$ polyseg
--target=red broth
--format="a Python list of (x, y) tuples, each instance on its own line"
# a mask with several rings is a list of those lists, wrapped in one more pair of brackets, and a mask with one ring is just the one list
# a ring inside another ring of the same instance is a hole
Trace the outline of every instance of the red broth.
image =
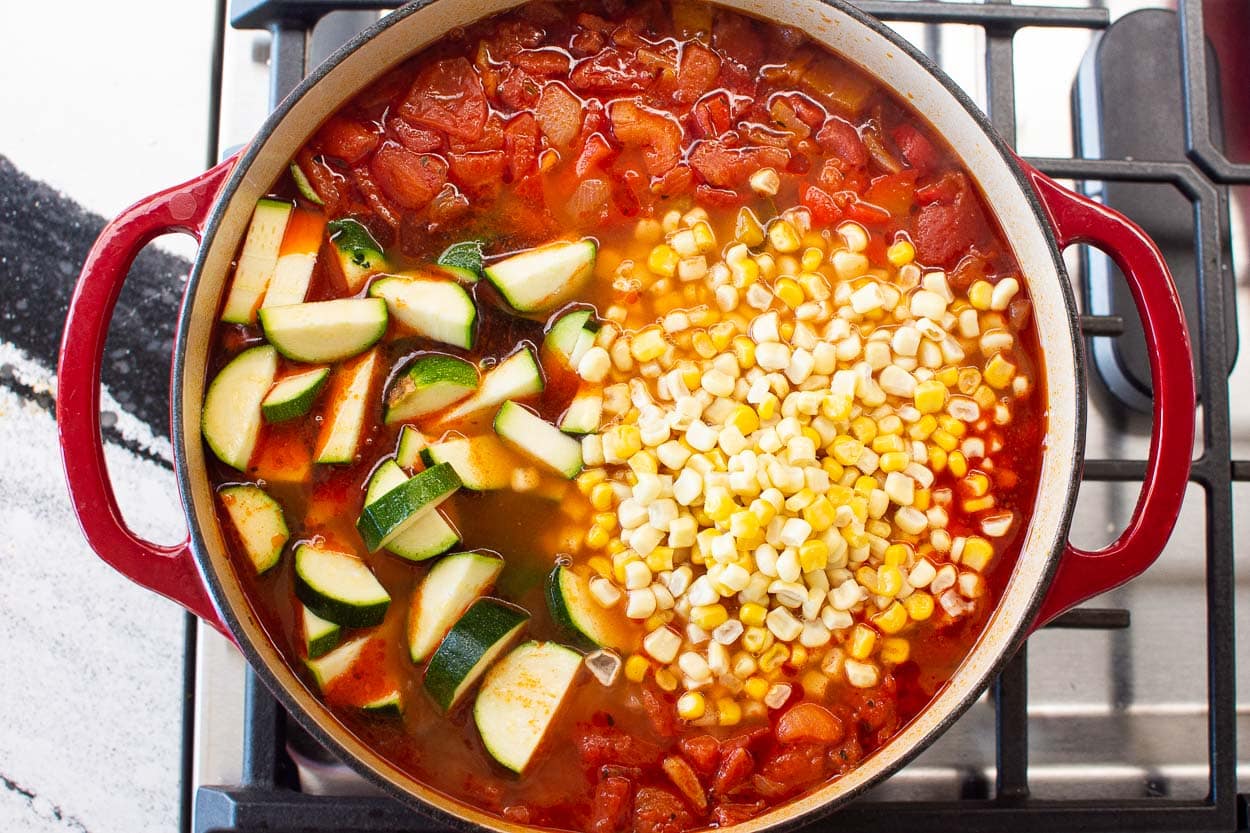
[[(308, 211), (361, 222), (384, 249), (389, 273), (426, 269), (449, 244), (483, 240), (487, 262), (560, 238), (594, 237), (599, 253), (594, 277), (572, 299), (628, 335), (682, 310), (717, 309), (717, 296), (706, 282), (630, 278), (679, 216), (698, 209), (719, 243), (735, 239), (744, 207), (765, 225), (787, 209), (803, 210), (825, 253), (845, 247), (839, 228), (852, 221), (867, 234), (863, 257), (880, 273), (902, 274), (891, 261), (909, 244), (917, 274), (940, 271), (958, 299), (1018, 277), (1021, 288), (995, 319), (1011, 337), (1017, 387), (970, 384), (966, 394), (983, 396), (982, 417), (964, 428), (986, 451), (952, 462), (968, 445), (925, 433), (934, 479), (923, 500), (946, 511), (946, 551), (930, 537), (901, 534), (888, 539), (939, 569), (955, 562), (950, 542), (980, 536), (988, 512), (1012, 514), (974, 588), (896, 631), (874, 629), (876, 684), (852, 686), (838, 663), (822, 671), (832, 651), (850, 657), (855, 629), (881, 610), (870, 599), (820, 647), (790, 652), (766, 682), (792, 686), (784, 703), (770, 708), (741, 693), (738, 719), (718, 699), (698, 718), (681, 718), (676, 704), (684, 686), (668, 664), (648, 659), (640, 644), (648, 625), (614, 611), (626, 672), (608, 688), (583, 671), (531, 766), (519, 777), (500, 767), (482, 745), (468, 705), (442, 716), (422, 690), (422, 668), (409, 660), (406, 635), (411, 595), (433, 562), (414, 563), (365, 548), (355, 525), (370, 474), (395, 451), (401, 425), (384, 425), (381, 411), (389, 382), (413, 355), (436, 352), (467, 357), (485, 370), (526, 343), (537, 351), (552, 313), (519, 315), (485, 279), (468, 287), (478, 311), (475, 345), (468, 352), (413, 335), (392, 319), (379, 347), (380, 366), (355, 460), (347, 465), (315, 464), (313, 452), (344, 374), (338, 369), (306, 417), (264, 425), (245, 473), (213, 461), (213, 483), (256, 482), (281, 505), (292, 541), (276, 567), (257, 576), (238, 539), (229, 533), (238, 578), (273, 642), (308, 684), (291, 548), (308, 540), (361, 557), (393, 600), (352, 675), (329, 686), (323, 696), (346, 728), (415, 779), (455, 799), (513, 821), (561, 829), (666, 833), (745, 820), (846, 772), (885, 743), (932, 699), (981, 633), (1015, 561), (1036, 490), (1046, 420), (1043, 369), (1024, 282), (1007, 242), (954, 154), (918, 114), (799, 32), (700, 3), (539, 2), (451, 33), (371, 86), (327, 122), (296, 158), (321, 206), (284, 176), (271, 193)], [(607, 552), (587, 541), (597, 515), (588, 478), (573, 484), (545, 474), (538, 492), (461, 490), (442, 507), (462, 535), (456, 550), (495, 551), (507, 564), (491, 594), (529, 610), (528, 638), (570, 643), (548, 614), (543, 581), (559, 559), (590, 577)], [(574, 369), (544, 354), (545, 390), (526, 402), (547, 421), (557, 421), (582, 383)], [(345, 279), (328, 236), (321, 245), (305, 301), (348, 297)], [(265, 336), (257, 325), (219, 325), (209, 375)], [(365, 715), (357, 705), (399, 686), (403, 716)], [(688, 356), (712, 325), (665, 337)], [(798, 731), (804, 702), (820, 706), (824, 730)], [(976, 475), (983, 475), (994, 508), (974, 507)], [(765, 167), (777, 173), (775, 187), (754, 188), (750, 176)], [(629, 467), (606, 464), (607, 480), (629, 485)], [(907, 644), (892, 662), (879, 653), (892, 636)], [(861, 425), (845, 429), (865, 448), (876, 442)], [(628, 679), (634, 655), (646, 660), (643, 680)], [(432, 442), (440, 436), (430, 420), (414, 420)], [(279, 378), (302, 366), (281, 358)], [(882, 576), (880, 552), (863, 563)]]

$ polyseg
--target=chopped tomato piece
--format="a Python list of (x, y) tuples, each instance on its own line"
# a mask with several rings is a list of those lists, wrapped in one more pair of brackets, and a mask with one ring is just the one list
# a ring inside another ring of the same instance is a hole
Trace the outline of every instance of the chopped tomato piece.
[(539, 148), (539, 135), (537, 121), (531, 113), (522, 113), (507, 124), (504, 131), (505, 147), (507, 154), (510, 177), (515, 181), (535, 171), (537, 167), (537, 156)]
[(679, 102), (690, 103), (695, 101), (714, 86), (720, 71), (721, 58), (697, 40), (688, 42), (683, 46), (677, 72), (677, 87), (674, 98)]
[(632, 766), (657, 765), (663, 756), (662, 751), (658, 745), (638, 738), (621, 729), (609, 726), (592, 726), (584, 727), (582, 734), (578, 737), (576, 743), (584, 763), (589, 767), (595, 768), (610, 763)]
[(936, 168), (940, 160), (938, 153), (928, 138), (913, 125), (905, 123), (895, 128), (891, 135), (908, 164), (922, 174), (926, 173), (930, 170)]
[(779, 742), (786, 745), (801, 743), (835, 744), (841, 740), (844, 734), (844, 728), (842, 722), (828, 710), (816, 703), (802, 702), (792, 707), (783, 714), (776, 726), (776, 735)]
[(323, 153), (330, 157), (341, 159), (353, 165), (360, 161), (377, 147), (379, 140), (378, 134), (355, 120), (335, 115), (317, 133), (317, 141)]
[(701, 774), (709, 775), (716, 771), (720, 755), (720, 743), (710, 735), (697, 735), (690, 737), (684, 737), (679, 742), (679, 747), (682, 753)]
[(837, 160), (830, 159), (825, 161), (817, 175), (817, 182), (824, 189), (829, 192), (833, 192), (841, 189), (845, 178), (841, 168), (841, 163)]
[(619, 141), (628, 146), (636, 146), (642, 148), (644, 165), (652, 176), (661, 176), (675, 166), (681, 157), (683, 132), (679, 123), (669, 115), (643, 106), (634, 101), (625, 100), (614, 102), (609, 111), (613, 133)]
[(874, 178), (864, 196), (864, 200), (877, 206), (898, 217), (904, 217), (910, 213), (914, 201), (915, 183), (917, 172), (913, 170), (905, 170), (892, 174), (887, 174)]
[(681, 833), (693, 825), (694, 819), (682, 800), (668, 790), (655, 787), (643, 787), (637, 791), (634, 802), (634, 833)]
[(735, 14), (716, 14), (712, 31), (712, 39), (714, 47), (723, 54), (732, 56), (744, 65), (751, 66), (761, 63), (765, 57), (765, 45), (756, 30), (746, 18)]
[(918, 201), (923, 203), (934, 202), (949, 203), (953, 202), (956, 196), (967, 188), (967, 181), (962, 172), (954, 171), (947, 171), (935, 182), (930, 182), (918, 188), (916, 194)]
[(400, 106), (399, 115), (411, 123), (436, 128), (452, 136), (471, 141), (478, 139), (484, 130), (488, 113), (486, 96), (480, 79), (467, 59), (462, 57), (434, 62), (419, 73), (406, 99)]
[(599, 133), (594, 133), (588, 137), (575, 163), (575, 173), (580, 178), (585, 177), (589, 171), (605, 166), (620, 153), (609, 144), (608, 140)]
[(542, 88), (540, 81), (521, 68), (513, 68), (504, 77), (498, 88), (498, 96), (509, 108), (519, 111), (530, 110), (537, 104)]
[(672, 783), (694, 808), (701, 814), (707, 811), (708, 804), (706, 794), (694, 770), (684, 758), (678, 755), (669, 755), (662, 761), (662, 769)]
[(731, 125), (730, 101), (727, 94), (723, 92), (716, 92), (705, 96), (697, 101), (692, 109), (691, 116), (693, 124), (700, 138), (716, 138), (729, 130)]
[(868, 158), (867, 150), (856, 128), (840, 117), (832, 116), (823, 123), (816, 135), (816, 141), (823, 150), (838, 157), (849, 167), (859, 167), (867, 164)]
[(786, 168), (790, 158), (788, 152), (780, 148), (765, 146), (742, 148), (732, 148), (717, 140), (704, 140), (696, 143), (690, 153), (690, 160), (693, 167), (710, 185), (718, 187), (733, 187), (745, 184), (749, 176), (761, 168), (770, 167), (780, 171)]
[(573, 35), (570, 41), (570, 51), (573, 56), (581, 58), (591, 56), (603, 49), (607, 41), (605, 34), (594, 30), (582, 30)]
[(552, 146), (559, 148), (567, 148), (576, 140), (582, 121), (582, 101), (560, 82), (549, 82), (543, 89), (535, 111), (535, 116), (542, 131)]
[(801, 189), (800, 200), (802, 205), (809, 209), (812, 215), (813, 222), (819, 225), (831, 225), (839, 221), (843, 215), (841, 208), (832, 195), (820, 187), (812, 184), (808, 184)]
[(750, 752), (744, 747), (735, 747), (726, 754), (718, 767), (713, 784), (713, 788), (718, 795), (727, 795), (744, 782), (754, 771), (754, 759)]
[(537, 47), (544, 40), (544, 31), (532, 23), (521, 20), (508, 20), (501, 22), (498, 26), (493, 42), (499, 54), (511, 56), (523, 49)]
[(357, 190), (363, 195), (368, 208), (392, 230), (397, 229), (400, 223), (400, 215), (391, 204), (391, 199), (375, 181), (377, 175), (372, 172), (372, 166), (378, 163), (376, 154), (370, 165), (362, 164), (353, 169), (352, 173)]
[(458, 184), (475, 192), (491, 191), (497, 189), (502, 183), (502, 176), (506, 161), (504, 151), (493, 150), (471, 152), (462, 154), (448, 153), (451, 176)]
[(979, 207), (974, 196), (966, 191), (961, 191), (950, 204), (932, 203), (921, 207), (915, 219), (911, 237), (915, 245), (918, 260), (925, 265), (945, 267), (953, 266), (958, 259), (976, 243), (984, 226)]
[(729, 189), (717, 188), (704, 184), (698, 184), (695, 189), (695, 196), (696, 202), (703, 206), (721, 208), (736, 208), (746, 204), (746, 197), (737, 191)]
[(891, 216), (889, 211), (876, 205), (860, 200), (856, 200), (845, 206), (845, 215), (850, 219), (867, 224), (882, 224), (888, 222)]
[(306, 147), (299, 152), (297, 159), (299, 166), (309, 178), (315, 191), (325, 204), (325, 210), (328, 215), (333, 216), (339, 214), (340, 201), (342, 197), (335, 176), (327, 166), (314, 157), (311, 151)]
[(688, 193), (694, 185), (694, 176), (690, 166), (684, 163), (679, 163), (662, 176), (655, 179), (652, 184), (651, 189), (654, 193), (663, 197), (670, 197)]
[(643, 685), (640, 695), (644, 709), (653, 728), (657, 735), (664, 738), (673, 737), (676, 733), (676, 722), (675, 699), (670, 698), (655, 686), (649, 683)]
[(532, 75), (543, 75), (564, 74), (569, 70), (571, 62), (567, 54), (554, 49), (539, 49), (535, 50), (523, 50), (512, 57), (512, 61), (519, 67)]
[(793, 794), (823, 778), (825, 773), (823, 747), (809, 744), (787, 747), (777, 752), (764, 761), (754, 781), (755, 788), (767, 797), (779, 797), (784, 795)]
[(400, 118), (396, 117), (389, 120), (387, 124), (388, 133), (400, 142), (406, 149), (418, 153), (424, 153), (439, 150), (443, 143), (443, 138), (440, 134), (433, 130), (412, 125)]
[(447, 178), (447, 164), (440, 157), (430, 154), (416, 154), (395, 143), (386, 142), (373, 157), (369, 169), (380, 190), (391, 200), (402, 207), (415, 210), (425, 207), (441, 189)]
[(602, 92), (638, 92), (646, 88), (655, 77), (655, 71), (640, 65), (630, 57), (629, 53), (616, 47), (607, 47), (590, 57), (579, 61), (570, 74), (569, 81), (574, 90)]
[(829, 750), (827, 758), (833, 769), (833, 774), (841, 775), (855, 767), (863, 756), (863, 748), (857, 736), (850, 733), (841, 744)]
[(747, 821), (760, 813), (766, 805), (762, 800), (751, 803), (723, 803), (716, 805), (713, 809), (713, 814), (718, 826), (722, 828)]
[(629, 820), (632, 788), (629, 780), (622, 777), (608, 776), (596, 785), (591, 812), (589, 833), (617, 833), (625, 828)]

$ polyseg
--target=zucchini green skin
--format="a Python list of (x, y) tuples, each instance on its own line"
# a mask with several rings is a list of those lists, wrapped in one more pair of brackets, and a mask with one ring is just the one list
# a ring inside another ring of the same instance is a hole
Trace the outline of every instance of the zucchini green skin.
[(404, 373), (396, 378), (387, 394), (386, 424), (394, 424), (437, 412), (469, 396), (478, 388), (480, 377), (477, 367), (469, 361), (442, 354), (429, 354), (417, 358)]
[[(320, 550), (310, 545), (302, 545), (296, 549), (295, 570), (295, 593), (297, 598), (317, 616), (343, 626), (353, 628), (371, 627), (382, 622), (392, 599), (362, 561), (344, 553)], [(342, 587), (329, 587), (321, 574), (325, 562), (337, 563), (336, 578), (342, 579), (344, 573), (370, 591), (369, 597), (356, 600), (347, 599)]]
[(426, 438), (419, 430), (410, 425), (406, 425), (401, 430), (397, 448), (396, 461), (402, 467), (412, 469), (421, 457), (421, 453), (427, 446)]
[(546, 579), (545, 592), (550, 614), (555, 624), (581, 646), (588, 648), (618, 648), (620, 640), (614, 639), (610, 627), (603, 619), (601, 610), (590, 596), (587, 583), (570, 568), (560, 565), (553, 569)]
[(484, 270), (486, 278), (494, 285), (514, 309), (526, 313), (543, 312), (557, 307), (568, 300), (590, 277), (593, 272), (597, 254), (597, 245), (591, 238), (575, 241), (560, 241), (519, 253), (491, 265)]
[(324, 205), (322, 198), (318, 195), (304, 171), (297, 162), (290, 163), (290, 173), (298, 191), (303, 198), (317, 205)]
[(376, 298), (344, 298), (332, 300), (263, 308), (258, 315), (267, 340), (284, 356), (294, 361), (305, 363), (330, 363), (364, 353), (384, 336), (389, 321), (386, 301)]
[(466, 399), (458, 403), (441, 416), (440, 423), (445, 425), (456, 422), (497, 406), (509, 399), (518, 399), (541, 393), (544, 388), (544, 381), (540, 366), (529, 346), (523, 346), (483, 374), (477, 391)]
[(454, 281), (416, 277), (384, 277), (372, 283), (369, 288), (370, 297), (384, 299), (392, 318), (423, 337), (467, 350), (472, 349), (474, 341), (477, 310), (472, 298), (461, 284)]
[(278, 380), (262, 402), (262, 413), (266, 422), (273, 423), (285, 421), (303, 416), (308, 413), (317, 397), (324, 388), (330, 374), (330, 367), (322, 367)]
[(488, 592), (505, 568), (503, 559), (493, 554), (470, 551), (453, 553), (439, 560), (426, 575), (412, 596), (408, 626), (409, 653), (413, 662), (420, 664), (432, 655), (445, 635), (464, 611), (480, 596)]
[(382, 249), (364, 225), (353, 219), (341, 219), (328, 222), (327, 227), (329, 237), (338, 254), (340, 266), (349, 289), (353, 293), (359, 290), (369, 275), (387, 269), (386, 259)]
[(201, 433), (209, 447), (222, 462), (240, 471), (246, 470), (258, 439), (261, 422), (261, 403), (272, 386), (277, 369), (277, 352), (269, 344), (247, 349), (234, 358), (214, 377), (206, 392), (201, 418)]
[(510, 446), (543, 467), (570, 480), (584, 468), (580, 442), (544, 420), (514, 401), (508, 400), (501, 405), (493, 424), (496, 434)]
[(342, 633), (342, 626), (318, 616), (305, 606), (301, 606), (301, 618), (307, 658), (311, 660), (321, 657), (333, 650), (339, 643)]
[(481, 598), (472, 604), (452, 627), (430, 659), (424, 677), (424, 687), (445, 714), (455, 708), (490, 665), (520, 634), (530, 617), (527, 611), (495, 599)]
[(592, 321), (593, 311), (584, 309), (579, 309), (569, 312), (558, 314), (548, 329), (543, 342), (543, 348), (564, 359), (567, 364), (580, 338), (582, 330)]
[(387, 694), (361, 706), (363, 712), (373, 717), (382, 718), (396, 718), (402, 716), (403, 708), (402, 694), (397, 689)]
[(462, 486), (461, 482), (453, 467), (448, 464), (440, 464), (419, 473), (400, 486), (388, 492), (373, 502), (365, 506), (356, 526), (371, 553), (382, 548), (426, 511), (430, 511)]
[(483, 246), (481, 241), (469, 240), (454, 244), (446, 249), (437, 260), (437, 265), (459, 280), (468, 283), (475, 283), (483, 277), (484, 273)]
[(442, 463), (451, 464), (460, 478), (464, 488), (474, 491), (491, 491), (511, 488), (513, 463), (521, 463), (520, 459), (496, 438), (489, 435), (476, 435), (468, 438), (454, 438), (428, 445), (419, 454), (427, 467)]
[[(460, 542), (460, 535), (437, 509), (423, 515), (388, 543), (387, 550), (408, 561), (422, 561), (446, 552)], [(378, 466), (371, 477), (366, 488), (365, 505), (369, 504), (390, 491), (403, 485), (409, 479), (395, 460), (388, 459)]]

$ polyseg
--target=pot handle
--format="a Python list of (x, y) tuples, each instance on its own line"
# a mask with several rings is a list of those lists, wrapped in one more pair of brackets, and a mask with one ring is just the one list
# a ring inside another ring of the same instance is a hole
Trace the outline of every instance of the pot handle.
[(1188, 482), (1194, 438), (1196, 395), (1188, 330), (1173, 278), (1159, 249), (1140, 227), (1118, 212), (1068, 190), (1024, 162), (1020, 164), (1043, 205), (1061, 248), (1078, 242), (1093, 245), (1110, 256), (1127, 279), (1143, 325), (1150, 360), (1153, 391), (1153, 429), (1143, 486), (1130, 522), (1116, 541), (1097, 551), (1084, 551), (1068, 543), (1048, 592), (1031, 627), (1030, 633), (1079, 603), (1120, 585), (1146, 570), (1158, 558), (1176, 523)]
[(133, 581), (172, 600), (229, 636), (206, 590), (192, 554), (189, 538), (178, 545), (164, 546), (145, 541), (127, 526), (118, 507), (107, 469), (100, 426), (100, 393), (102, 361), (108, 327), (125, 278), (137, 254), (150, 240), (169, 232), (183, 232), (199, 241), (211, 207), (237, 160), (232, 157), (186, 183), (164, 190), (131, 206), (105, 227), (89, 252), (70, 303), (59, 356), (56, 414), (62, 458), (72, 505), (86, 540), (101, 559)]

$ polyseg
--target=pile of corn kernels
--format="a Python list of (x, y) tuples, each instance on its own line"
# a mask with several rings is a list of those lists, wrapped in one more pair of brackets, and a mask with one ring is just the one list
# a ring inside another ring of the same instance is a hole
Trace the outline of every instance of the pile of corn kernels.
[[(1016, 398), (1029, 394), (1033, 381), (1020, 371), (1008, 306), (1026, 304), (1015, 278), (975, 282), (958, 295), (940, 270), (921, 270), (905, 237), (889, 242), (886, 265), (869, 263), (869, 232), (854, 222), (814, 231), (806, 209), (790, 209), (764, 225), (745, 207), (738, 213), (730, 241), (721, 243), (702, 209), (639, 223), (635, 238), (650, 248), (644, 260), (624, 260), (616, 270), (618, 291), (657, 299), (658, 317), (623, 303), (610, 308), (596, 344), (577, 364), (581, 378), (604, 386), (604, 428), (582, 441), (586, 468), (578, 482), (594, 509), (585, 539), (592, 598), (642, 624), (642, 651), (624, 660), (625, 677), (680, 692), (678, 714), (692, 723), (730, 725), (786, 703), (795, 680), (817, 696), (832, 683), (868, 688), (879, 684), (884, 670), (909, 658), (909, 629), (935, 615), (955, 618), (968, 614), (987, 591), (982, 573), (1018, 520), (996, 504), (990, 477)], [(947, 527), (955, 510), (979, 533), (953, 536)], [(765, 193), (770, 183), (757, 176), (752, 185)], [(706, 297), (710, 303), (681, 307), (691, 298)]]

